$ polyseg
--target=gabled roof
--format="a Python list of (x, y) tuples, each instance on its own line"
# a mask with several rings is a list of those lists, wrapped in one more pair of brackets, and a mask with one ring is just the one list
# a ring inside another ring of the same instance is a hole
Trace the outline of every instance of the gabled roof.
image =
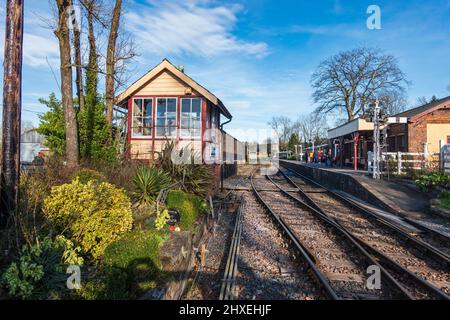
[(199, 93), (209, 101), (220, 109), (221, 113), (227, 118), (231, 120), (232, 116), (230, 113), (219, 98), (218, 98), (208, 90), (199, 84), (191, 78), (174, 66), (168, 59), (164, 59), (162, 62), (148, 72), (116, 97), (116, 105), (120, 105), (148, 83), (163, 71), (166, 70), (170, 72), (183, 82), (187, 84), (191, 88)]
[(447, 97), (434, 101), (418, 107), (410, 109), (395, 115), (392, 117), (404, 117), (408, 118), (408, 121), (414, 121), (423, 116), (439, 109), (446, 108), (450, 108), (450, 96), (447, 96)]

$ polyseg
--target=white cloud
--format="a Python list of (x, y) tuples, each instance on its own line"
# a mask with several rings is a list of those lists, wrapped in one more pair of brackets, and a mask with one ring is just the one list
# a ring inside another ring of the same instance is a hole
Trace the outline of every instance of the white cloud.
[[(23, 63), (28, 66), (35, 68), (45, 67), (49, 64), (53, 66), (59, 66), (59, 50), (57, 41), (51, 30), (42, 27), (42, 21), (32, 16), (26, 16), (25, 19), (24, 38), (23, 43)], [(0, 11), (0, 54), (3, 58), (4, 50), (5, 24), (5, 16), (3, 15), (4, 11)]]
[(137, 45), (146, 52), (164, 55), (174, 55), (187, 54), (211, 57), (223, 54), (239, 53), (261, 57), (265, 56), (268, 51), (267, 43), (246, 41), (233, 35), (232, 31), (237, 22), (237, 13), (241, 10), (241, 6), (214, 6), (208, 1), (174, 1), (169, 2), (151, 1), (152, 5), (140, 6), (139, 10), (134, 10), (125, 15), (125, 25), (136, 38)]
[(57, 42), (52, 38), (29, 33), (24, 33), (24, 63), (25, 63), (32, 67), (38, 67), (47, 66), (49, 62), (49, 64), (53, 66), (59, 66), (59, 51)]
[(240, 100), (236, 101), (229, 101), (227, 105), (229, 109), (230, 108), (237, 110), (249, 109), (251, 106), (251, 105), (250, 101), (243, 100)]

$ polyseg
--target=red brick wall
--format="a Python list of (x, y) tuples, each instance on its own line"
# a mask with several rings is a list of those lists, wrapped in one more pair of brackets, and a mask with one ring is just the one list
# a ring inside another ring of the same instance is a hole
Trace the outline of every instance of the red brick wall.
[(427, 140), (427, 124), (439, 124), (439, 123), (443, 124), (450, 123), (450, 109), (440, 109), (420, 118), (416, 122), (408, 124), (408, 152), (423, 152), (423, 145)]
[[(388, 141), (389, 145), (388, 150), (391, 152), (401, 151), (403, 150), (399, 150), (398, 139), (399, 135), (403, 135), (406, 137), (405, 146), (409, 145), (408, 144), (408, 138), (407, 134), (408, 130), (406, 124), (393, 124), (389, 126), (388, 133)], [(402, 151), (406, 151), (408, 150), (404, 150)]]

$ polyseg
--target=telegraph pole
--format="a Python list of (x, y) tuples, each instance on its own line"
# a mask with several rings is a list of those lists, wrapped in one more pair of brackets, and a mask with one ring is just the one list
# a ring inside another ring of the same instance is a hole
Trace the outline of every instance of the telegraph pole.
[(18, 198), (18, 189), (20, 169), (20, 134), (21, 112), (21, 91), (23, 28), (23, 0), (7, 0), (5, 39), (4, 54), (3, 105), (2, 159), (1, 186), (0, 219), (0, 225), (4, 226), (10, 215), (16, 213)]

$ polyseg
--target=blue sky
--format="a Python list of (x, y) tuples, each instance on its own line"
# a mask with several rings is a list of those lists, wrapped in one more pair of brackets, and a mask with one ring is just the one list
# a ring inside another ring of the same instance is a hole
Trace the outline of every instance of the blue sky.
[[(184, 64), (187, 74), (219, 96), (235, 117), (226, 128), (264, 128), (272, 116), (286, 115), (295, 120), (299, 115), (311, 112), (314, 108), (311, 97), (310, 76), (320, 62), (341, 50), (354, 48), (361, 45), (377, 47), (397, 57), (400, 66), (411, 82), (408, 92), (409, 105), (414, 105), (418, 97), (435, 95), (439, 97), (450, 95), (450, 0), (417, 1), (311, 0), (279, 1), (269, 0), (229, 1), (197, 0), (126, 0), (126, 13), (123, 27), (134, 37), (139, 56), (133, 64), (129, 84), (167, 56), (175, 65)], [(59, 80), (58, 45), (52, 32), (42, 20), (52, 16), (48, 0), (31, 1), (26, 1), (23, 82), (23, 120), (38, 123), (37, 113), (45, 112), (45, 108), (37, 100), (59, 90), (55, 77)], [(367, 6), (375, 4), (381, 8), (382, 30), (370, 30), (366, 28)], [(0, 0), (0, 37), (4, 37), (5, 0)], [(3, 42), (0, 50), (3, 59)]]

